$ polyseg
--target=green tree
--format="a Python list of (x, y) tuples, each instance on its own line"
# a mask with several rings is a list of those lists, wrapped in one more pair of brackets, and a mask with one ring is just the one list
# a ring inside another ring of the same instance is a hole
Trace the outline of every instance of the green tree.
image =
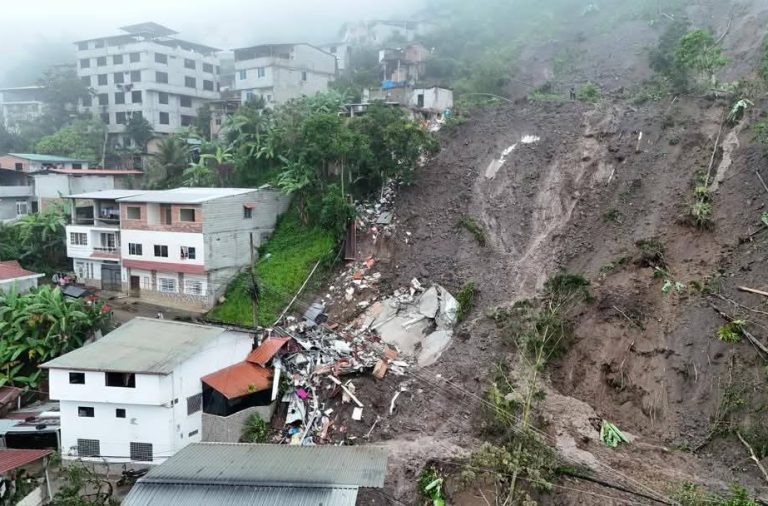
[(649, 56), (650, 68), (668, 80), (673, 91), (678, 92), (683, 92), (687, 90), (689, 77), (687, 68), (679, 64), (676, 60), (676, 52), (681, 38), (688, 33), (689, 22), (681, 19), (670, 23), (660, 37), (657, 46), (650, 51)]
[(44, 137), (37, 142), (35, 149), (39, 154), (52, 154), (86, 160), (95, 165), (100, 163), (106, 129), (104, 124), (97, 120), (78, 120), (48, 136)]
[(195, 128), (200, 135), (206, 140), (211, 140), (211, 129), (212, 113), (209, 104), (204, 104), (198, 108), (197, 115), (195, 119)]
[(183, 172), (189, 165), (189, 148), (185, 141), (177, 136), (173, 135), (167, 137), (158, 143), (158, 151), (155, 155), (151, 165), (161, 186), (168, 187), (172, 187), (178, 185), (181, 181)]
[(716, 74), (718, 70), (727, 64), (728, 60), (723, 54), (721, 46), (715, 41), (711, 32), (707, 30), (698, 29), (687, 32), (679, 41), (675, 54), (675, 60), (676, 64), (684, 68), (706, 76), (710, 81), (713, 86), (716, 82)]
[(17, 259), (37, 270), (52, 272), (66, 265), (65, 227), (69, 217), (63, 207), (53, 205), (40, 212), (28, 214), (12, 225), (15, 230), (14, 236), (17, 240), (21, 253)]
[(154, 133), (151, 125), (147, 119), (140, 114), (131, 114), (129, 119), (125, 127), (125, 132), (133, 141), (141, 152), (145, 152), (147, 144), (154, 136)]
[(89, 89), (78, 76), (74, 69), (63, 69), (59, 67), (51, 67), (38, 82), (44, 87), (42, 99), (45, 104), (43, 116), (40, 120), (55, 130), (59, 130), (79, 117), (78, 110), (78, 103), (90, 95)]
[(287, 194), (291, 194), (296, 196), (299, 215), (301, 220), (304, 225), (308, 224), (309, 219), (306, 206), (308, 193), (310, 189), (315, 183), (316, 174), (311, 167), (306, 164), (303, 159), (295, 160), (290, 160), (284, 157), (280, 157), (284, 165), (282, 172), (278, 178), (277, 185)]

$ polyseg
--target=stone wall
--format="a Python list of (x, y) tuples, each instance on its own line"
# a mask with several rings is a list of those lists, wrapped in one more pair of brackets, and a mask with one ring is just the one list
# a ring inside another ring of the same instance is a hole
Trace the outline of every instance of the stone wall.
[(257, 406), (248, 408), (227, 417), (225, 417), (203, 413), (202, 418), (202, 442), (221, 442), (234, 443), (239, 442), (243, 427), (248, 417), (254, 413), (258, 413), (264, 421), (269, 422), (275, 410), (276, 403), (274, 402), (267, 406)]

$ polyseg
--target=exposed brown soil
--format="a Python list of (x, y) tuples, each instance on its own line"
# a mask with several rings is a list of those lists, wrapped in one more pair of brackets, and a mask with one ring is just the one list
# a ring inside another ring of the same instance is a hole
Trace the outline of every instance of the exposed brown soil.
[[(743, 429), (767, 427), (764, 363), (750, 343), (727, 344), (714, 337), (723, 321), (711, 305), (733, 315), (745, 313), (754, 334), (766, 342), (768, 315), (741, 310), (721, 297), (766, 312), (768, 299), (737, 291), (737, 286), (768, 287), (768, 269), (764, 264), (768, 235), (759, 221), (768, 196), (754, 173), (767, 164), (746, 126), (760, 116), (762, 103), (753, 108), (740, 127), (725, 126), (713, 162), (714, 228), (700, 231), (685, 221), (697, 175), (707, 171), (727, 101), (703, 97), (685, 97), (637, 106), (615, 94), (594, 105), (569, 102), (528, 102), (478, 111), (464, 124), (442, 135), (443, 150), (420, 171), (412, 185), (399, 190), (395, 235), (378, 246), (377, 259), (383, 287), (407, 285), (414, 276), (424, 283), (436, 282), (454, 291), (468, 280), (478, 287), (477, 308), (459, 328), (451, 346), (437, 363), (407, 378), (407, 391), (398, 398), (395, 416), (388, 416), (389, 400), (405, 378), (359, 379), (359, 390), (381, 418), (369, 440), (385, 443), (392, 450), (386, 492), (407, 504), (417, 504), (415, 486), (419, 471), (429, 462), (440, 464), (475, 450), (482, 439), (482, 398), (496, 363), (516, 364), (516, 350), (502, 339), (486, 312), (538, 294), (547, 278), (562, 268), (589, 278), (595, 302), (584, 305), (575, 319), (575, 339), (565, 357), (548, 366), (544, 383), (547, 393), (539, 412), (541, 426), (563, 454), (589, 462), (598, 461), (631, 478), (621, 481), (640, 491), (646, 485), (665, 492), (684, 481), (695, 481), (720, 491), (736, 480), (754, 493), (765, 493), (765, 484), (735, 435), (712, 434), (714, 420), (722, 410), (724, 397), (732, 393), (742, 404), (726, 414), (729, 421)], [(599, 63), (578, 68), (577, 77), (594, 79), (605, 89), (615, 89), (649, 73), (637, 46), (656, 39), (658, 31), (626, 25), (633, 38), (619, 58), (600, 58), (600, 44), (588, 38), (579, 46)], [(753, 67), (761, 41), (744, 33), (768, 19), (764, 6), (744, 4), (734, 18), (724, 43), (735, 62), (723, 73), (739, 77)], [(539, 498), (541, 505), (622, 504), (641, 499), (577, 480), (562, 480), (552, 493)], [(664, 246), (669, 280), (685, 288), (662, 294), (664, 279), (638, 260), (638, 241), (656, 237)], [(608, 419), (633, 436), (633, 442), (613, 451), (602, 446), (591, 420)], [(723, 31), (732, 11), (728, 5), (703, 2), (688, 14)], [(528, 50), (530, 80), (545, 80), (559, 41), (547, 42), (545, 51)], [(483, 484), (451, 492), (451, 504), (485, 504)], [(469, 216), (479, 223), (488, 237), (484, 247), (458, 223)], [(506, 161), (496, 172), (487, 167), (507, 150)], [(376, 416), (369, 416), (355, 431), (365, 435)], [(383, 504), (381, 496), (363, 495), (364, 504)], [(595, 36), (601, 42), (616, 36), (616, 31)]]

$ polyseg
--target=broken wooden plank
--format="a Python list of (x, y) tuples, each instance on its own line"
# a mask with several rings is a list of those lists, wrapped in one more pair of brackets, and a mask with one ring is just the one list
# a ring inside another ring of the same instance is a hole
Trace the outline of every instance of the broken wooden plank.
[(335, 377), (329, 374), (328, 378), (336, 384), (341, 387), (341, 388), (360, 408), (364, 407), (363, 403), (339, 380)]
[(758, 457), (756, 455), (752, 447), (742, 436), (737, 429), (736, 433), (739, 439), (745, 447), (746, 447), (750, 454), (750, 458), (754, 461), (761, 472), (766, 482), (768, 483), (768, 473)]
[(743, 286), (738, 286), (738, 290), (750, 293), (761, 295), (767, 297), (768, 297), (768, 292)]

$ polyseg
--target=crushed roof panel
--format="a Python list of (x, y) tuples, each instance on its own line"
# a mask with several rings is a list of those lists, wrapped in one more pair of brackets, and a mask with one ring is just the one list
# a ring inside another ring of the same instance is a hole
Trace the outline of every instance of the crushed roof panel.
[[(143, 480), (161, 482), (227, 484), (231, 485), (318, 486), (350, 486), (383, 488), (386, 471), (387, 453), (386, 448), (371, 445), (357, 446), (298, 446), (263, 444), (217, 443), (194, 443), (185, 447), (160, 466), (150, 470)], [(254, 463), (269, 463), (269, 465), (254, 465)]]
[(199, 484), (150, 483), (140, 480), (131, 490), (127, 497), (122, 501), (123, 506), (149, 506), (153, 505), (174, 506), (207, 505), (250, 506), (354, 506), (357, 498), (357, 487), (324, 487), (320, 488), (302, 487), (236, 486), (207, 485)]
[(168, 320), (153, 319), (137, 317), (124, 324), (97, 341), (45, 363), (40, 367), (47, 368), (144, 373), (151, 374), (169, 374), (178, 365), (195, 355), (223, 333), (230, 332), (220, 328)]
[(272, 375), (270, 371), (260, 366), (246, 362), (241, 362), (225, 368), (201, 378), (201, 380), (229, 399), (234, 399), (252, 393), (266, 390), (272, 388)]
[(246, 361), (264, 367), (291, 338), (289, 337), (270, 337), (262, 342), (260, 346), (254, 350), (247, 356)]

